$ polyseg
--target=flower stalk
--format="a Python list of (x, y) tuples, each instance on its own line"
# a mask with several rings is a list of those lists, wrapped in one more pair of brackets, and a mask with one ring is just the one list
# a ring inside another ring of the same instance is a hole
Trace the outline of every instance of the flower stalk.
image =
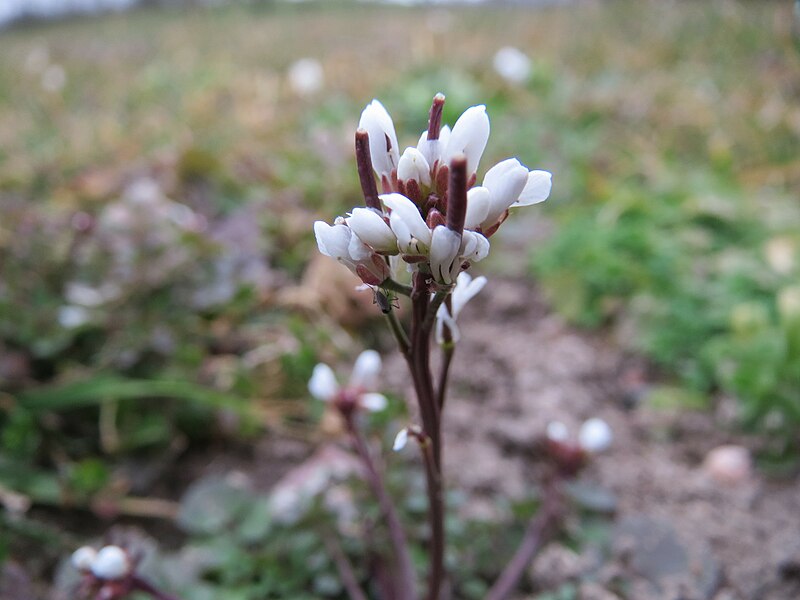
[[(374, 99), (363, 111), (356, 134), (356, 159), (365, 207), (357, 207), (330, 225), (319, 220), (314, 227), (320, 251), (344, 264), (374, 291), (407, 365), (415, 393), (421, 425), (408, 427), (399, 434), (394, 447), (401, 448), (410, 434), (418, 439), (425, 469), (428, 504), (429, 543), (426, 600), (439, 600), (446, 576), (444, 558), (446, 549), (442, 427), (450, 367), (460, 334), (456, 320), (461, 309), (486, 283), (485, 277), (472, 278), (466, 271), (489, 254), (489, 239), (505, 221), (513, 207), (531, 205), (546, 199), (550, 190), (550, 173), (529, 170), (515, 159), (508, 159), (487, 170), (482, 185), (475, 186), (478, 166), (489, 137), (490, 127), (485, 105), (469, 107), (451, 128), (441, 123), (445, 98), (438, 93), (433, 99), (428, 117), (428, 126), (415, 147), (407, 147), (401, 154), (391, 117), (381, 103)], [(396, 572), (391, 598), (416, 600), (416, 578), (400, 520), (356, 420), (359, 401), (352, 402), (349, 411), (342, 411), (353, 446), (365, 466), (365, 477), (383, 512), (394, 549)], [(517, 584), (521, 565), (540, 542), (544, 525), (531, 525), (526, 541), (497, 585), (492, 600), (500, 600)], [(404, 326), (387, 297), (389, 291), (410, 298), (410, 322)], [(442, 348), (442, 362), (436, 380), (431, 368), (432, 337)], [(316, 384), (333, 378), (322, 368)], [(410, 285), (401, 282), (403, 266), (410, 274)], [(327, 385), (315, 385), (322, 393)]]

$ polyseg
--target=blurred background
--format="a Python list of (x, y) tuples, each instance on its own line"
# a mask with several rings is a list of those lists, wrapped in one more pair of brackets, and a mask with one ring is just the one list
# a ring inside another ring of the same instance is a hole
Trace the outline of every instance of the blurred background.
[[(351, 144), (361, 109), (375, 96), (394, 117), (401, 146), (415, 144), (435, 92), (446, 93), (445, 123), (473, 104), (486, 103), (493, 130), (480, 172), (509, 155), (555, 176), (549, 202), (516, 213), (492, 241), (492, 256), (475, 269), (497, 282), (464, 318), (465, 339), (456, 356), (452, 436), (469, 441), (451, 503), (464, 518), (451, 524), (454, 597), (481, 599), (536, 500), (530, 442), (555, 417), (576, 428), (581, 419), (602, 414), (615, 428), (615, 446), (574, 493), (579, 516), (543, 559), (548, 566), (524, 583), (521, 598), (678, 598), (670, 590), (687, 590), (685, 598), (797, 598), (800, 567), (798, 462), (800, 414), (800, 43), (790, 1), (584, 0), (450, 3), (113, 0), (0, 0), (0, 562), (0, 598), (68, 598), (76, 577), (64, 560), (76, 546), (111, 538), (139, 546), (152, 576), (188, 598), (345, 598), (324, 543), (331, 528), (345, 533), (345, 550), (359, 566), (369, 562), (352, 509), (362, 494), (352, 474), (327, 413), (307, 398), (306, 381), (318, 360), (346, 367), (362, 348), (393, 349), (371, 295), (355, 293), (353, 280), (317, 251), (310, 226), (362, 203)], [(405, 421), (403, 364), (388, 357), (387, 390), (398, 402), (370, 422), (376, 437), (389, 440)], [(408, 521), (424, 523), (421, 487), (412, 456), (390, 458)], [(622, 542), (648, 534), (664, 542), (644, 548)]]

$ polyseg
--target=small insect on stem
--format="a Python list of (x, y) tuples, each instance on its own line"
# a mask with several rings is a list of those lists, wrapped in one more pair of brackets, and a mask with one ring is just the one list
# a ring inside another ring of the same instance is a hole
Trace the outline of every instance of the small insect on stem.
[(381, 288), (375, 288), (374, 293), (373, 303), (377, 304), (383, 314), (389, 314), (393, 308), (399, 309), (399, 301), (396, 295), (392, 295), (389, 291)]

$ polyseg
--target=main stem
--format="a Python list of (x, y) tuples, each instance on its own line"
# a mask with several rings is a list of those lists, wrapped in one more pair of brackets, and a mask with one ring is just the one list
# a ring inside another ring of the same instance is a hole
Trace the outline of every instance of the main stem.
[(427, 441), (425, 448), (426, 477), (429, 506), (429, 521), (431, 533), (430, 555), (427, 600), (438, 600), (444, 577), (444, 554), (445, 544), (443, 482), (442, 471), (441, 424), (439, 405), (434, 388), (430, 366), (430, 344), (431, 326), (427, 324), (431, 305), (430, 292), (426, 276), (418, 272), (414, 277), (411, 297), (412, 303), (411, 345), (408, 361), (417, 396), (423, 428)]
[(367, 482), (378, 501), (386, 520), (398, 567), (397, 580), (396, 585), (400, 600), (416, 600), (415, 583), (415, 575), (408, 544), (399, 516), (378, 470), (375, 465), (368, 446), (353, 420), (353, 414), (345, 417), (348, 429), (351, 435), (356, 451), (364, 464)]

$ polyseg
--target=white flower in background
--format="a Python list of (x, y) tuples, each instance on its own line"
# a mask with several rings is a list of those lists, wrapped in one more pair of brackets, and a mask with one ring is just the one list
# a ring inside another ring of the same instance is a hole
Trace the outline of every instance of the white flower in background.
[(111, 545), (103, 547), (97, 554), (91, 565), (91, 571), (97, 578), (107, 580), (117, 580), (121, 579), (130, 573), (131, 568), (131, 564), (127, 554), (121, 547)]
[(408, 428), (403, 428), (397, 434), (393, 443), (392, 449), (396, 452), (401, 451), (407, 445), (409, 434)]
[(92, 566), (97, 556), (97, 551), (93, 548), (89, 546), (85, 546), (77, 549), (71, 556), (71, 562), (74, 567), (81, 572), (89, 572), (92, 568)]
[(599, 453), (609, 448), (613, 440), (613, 433), (609, 425), (603, 420), (599, 418), (591, 418), (583, 423), (578, 434), (578, 442), (580, 447), (588, 453)]
[(352, 399), (361, 407), (372, 412), (384, 410), (388, 404), (387, 398), (382, 394), (371, 391), (378, 387), (380, 373), (382, 365), (381, 357), (375, 350), (366, 350), (360, 354), (356, 361), (349, 381), (346, 386), (340, 386), (332, 369), (324, 363), (320, 363), (315, 366), (308, 384), (308, 388), (313, 397), (324, 402), (333, 402), (342, 397)]
[(567, 442), (570, 436), (566, 425), (560, 421), (553, 421), (547, 424), (546, 435), (548, 439), (557, 442)]
[(40, 82), (43, 90), (50, 93), (55, 93), (61, 91), (67, 83), (67, 77), (66, 72), (62, 66), (53, 64), (47, 67), (42, 73)]
[(441, 344), (445, 343), (445, 327), (449, 330), (452, 341), (457, 342), (460, 338), (460, 332), (456, 322), (458, 315), (466, 304), (483, 289), (487, 282), (486, 278), (482, 276), (473, 279), (467, 272), (462, 272), (457, 276), (456, 284), (451, 297), (452, 314), (445, 304), (441, 305), (437, 312), (435, 333), (437, 342)]
[(495, 72), (508, 82), (514, 84), (523, 84), (529, 80), (531, 73), (531, 60), (526, 54), (517, 48), (509, 46), (498, 49), (493, 60), (493, 65)]
[(302, 58), (291, 64), (288, 70), (288, 79), (290, 87), (295, 94), (302, 97), (310, 96), (320, 91), (324, 84), (324, 74), (322, 66), (319, 61), (313, 58)]
[[(577, 446), (588, 454), (595, 454), (607, 450), (613, 442), (613, 432), (607, 422), (599, 418), (590, 418), (581, 425), (577, 438)], [(572, 437), (566, 425), (560, 421), (552, 421), (546, 427), (546, 437), (554, 442), (572, 444)]]
[(363, 111), (359, 123), (359, 128), (367, 131), (369, 136), (369, 144), (372, 163), (375, 171), (380, 179), (391, 180), (393, 172), (397, 169), (399, 161), (399, 149), (394, 125), (391, 117), (384, 107), (378, 100), (374, 99)]
[(58, 321), (61, 326), (66, 329), (72, 329), (80, 327), (91, 321), (91, 317), (89, 312), (84, 306), (68, 305), (64, 305), (58, 309)]

